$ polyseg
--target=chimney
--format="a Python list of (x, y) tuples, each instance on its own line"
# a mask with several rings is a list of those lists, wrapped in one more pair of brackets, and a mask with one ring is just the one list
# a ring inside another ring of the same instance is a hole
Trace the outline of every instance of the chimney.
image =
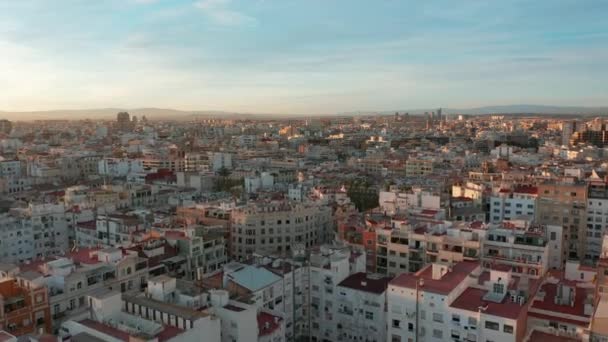
[(440, 280), (447, 272), (448, 274), (448, 266), (443, 264), (433, 263), (432, 266), (432, 279), (435, 280)]

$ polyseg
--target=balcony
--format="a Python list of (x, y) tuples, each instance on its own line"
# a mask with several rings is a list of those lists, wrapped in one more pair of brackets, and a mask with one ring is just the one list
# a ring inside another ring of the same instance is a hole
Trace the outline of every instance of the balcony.
[(340, 307), (338, 310), (338, 314), (339, 313), (351, 316), (354, 314), (353, 310), (349, 308), (344, 307)]
[(541, 266), (541, 261), (535, 261), (521, 257), (511, 257), (500, 255), (486, 254), (483, 258), (487, 260), (497, 260), (508, 263), (513, 264), (525, 264), (527, 265), (536, 267)]

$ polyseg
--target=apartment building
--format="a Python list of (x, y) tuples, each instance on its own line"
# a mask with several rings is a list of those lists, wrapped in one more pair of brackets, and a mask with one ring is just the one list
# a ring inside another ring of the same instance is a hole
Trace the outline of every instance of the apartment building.
[(604, 235), (608, 233), (608, 183), (603, 180), (595, 180), (590, 182), (589, 181), (588, 190), (587, 209), (586, 252), (585, 259), (591, 260), (595, 263), (600, 257)]
[(389, 283), (387, 292), (388, 314), (388, 341), (436, 341), (455, 340), (478, 341), (522, 341), (526, 331), (526, 306), (529, 294), (534, 292), (527, 278), (519, 278), (512, 276), (509, 270), (492, 270), (482, 273), (478, 263), (464, 261), (452, 264), (442, 263), (434, 263), (415, 273), (399, 275)]
[[(594, 296), (595, 287), (594, 280), (596, 276), (595, 270), (574, 262), (567, 262), (565, 272), (550, 274), (543, 282), (536, 293), (528, 310), (528, 318), (527, 322), (529, 331), (538, 331), (562, 338), (568, 338), (576, 340), (589, 340), (589, 328), (596, 313), (602, 315), (601, 311), (596, 311), (596, 302)], [(531, 336), (528, 341), (534, 341)]]
[(27, 273), (13, 277), (3, 277), (0, 281), (0, 329), (4, 330), (13, 335), (18, 336), (27, 334), (44, 333), (51, 332), (51, 319), (49, 311), (49, 299), (46, 287), (37, 283), (38, 277)]
[(391, 278), (375, 274), (368, 274), (360, 272), (349, 276), (339, 283), (336, 288), (335, 299), (335, 304), (337, 308), (335, 319), (335, 330), (337, 333), (337, 341), (359, 341), (382, 342), (386, 341), (386, 290), (389, 282)]
[(29, 182), (25, 179), (24, 174), (25, 169), (22, 165), (22, 161), (0, 158), (0, 192), (7, 194), (12, 194), (19, 193), (27, 189)]
[[(176, 310), (161, 311), (167, 307), (159, 307), (153, 311), (151, 317), (149, 308), (121, 300), (121, 294), (118, 290), (100, 289), (88, 295), (86, 301), (89, 313), (86, 317), (67, 321), (63, 323), (58, 335), (63, 339), (90, 341), (109, 341), (113, 342), (128, 341), (154, 342), (158, 341), (175, 342), (189, 342), (200, 341), (202, 336), (209, 342), (220, 342), (220, 321), (202, 313), (198, 314), (206, 319), (196, 319), (196, 323), (182, 320), (173, 314)], [(143, 307), (143, 315), (150, 318), (144, 318), (140, 312)], [(131, 312), (127, 312), (126, 308), (130, 308)], [(177, 329), (176, 325), (182, 327)]]
[(233, 257), (241, 260), (256, 252), (266, 254), (271, 253), (288, 254), (294, 244), (302, 244), (308, 247), (326, 242), (333, 238), (333, 216), (331, 208), (311, 203), (304, 203), (284, 201), (275, 201), (269, 202), (257, 201), (233, 210), (231, 214), (231, 245)]
[(411, 158), (406, 161), (405, 168), (405, 175), (408, 177), (421, 177), (429, 175), (433, 173), (433, 160), (429, 159), (421, 159)]
[(185, 159), (175, 156), (151, 156), (145, 158), (141, 160), (142, 165), (144, 170), (156, 170), (154, 171), (163, 170), (168, 170), (174, 172), (181, 172), (185, 171), (186, 167), (186, 163)]
[(135, 173), (139, 173), (144, 172), (144, 168), (143, 161), (139, 159), (119, 158), (110, 158), (106, 157), (98, 161), (98, 173), (101, 175), (111, 177), (125, 177), (130, 174)]
[(193, 226), (179, 230), (167, 230), (162, 233), (169, 244), (177, 248), (179, 256), (185, 258), (185, 278), (191, 280), (202, 279), (205, 275), (213, 273), (222, 269), (222, 266), (228, 261), (225, 240), (223, 230), (215, 230), (202, 226)]
[(87, 246), (94, 246), (99, 245), (109, 247), (128, 247), (134, 240), (134, 234), (145, 231), (145, 222), (139, 217), (135, 215), (114, 214), (97, 215), (95, 231), (91, 232), (85, 231), (77, 232), (76, 237), (78, 245)]
[(456, 184), (452, 186), (452, 197), (460, 197), (471, 198), (476, 205), (480, 206), (484, 203), (485, 197), (488, 193), (488, 187), (484, 184), (486, 183), (469, 181), (461, 184)]
[(500, 188), (495, 190), (490, 199), (490, 214), (491, 222), (501, 222), (505, 220), (509, 220), (519, 218), (523, 216), (534, 217), (535, 214), (536, 200), (538, 193), (538, 188), (533, 186), (516, 186), (512, 188)]
[(122, 295), (123, 307), (125, 312), (166, 325), (185, 330), (194, 329), (201, 325), (206, 325), (210, 319), (208, 314), (201, 311), (207, 304), (207, 295), (201, 288), (190, 282), (166, 276), (167, 275), (162, 275), (149, 279), (147, 285), (145, 293), (130, 292)]
[(481, 253), (481, 242), (485, 233), (484, 226), (479, 222), (463, 223), (453, 227), (450, 222), (436, 222), (432, 224), (419, 224), (413, 225), (407, 220), (392, 219), (393, 229), (376, 230), (376, 243), (377, 247), (376, 258), (376, 272), (393, 276), (407, 272), (416, 272), (429, 263), (440, 261), (447, 262), (456, 262), (466, 260), (470, 261), (479, 260)]
[(308, 271), (308, 267), (300, 264), (292, 259), (284, 259), (266, 256), (255, 259), (255, 264), (262, 267), (278, 276), (282, 278), (281, 279), (284, 295), (283, 307), (275, 307), (275, 311), (280, 312), (284, 316), (285, 336), (288, 341), (295, 340), (304, 335), (303, 326), (306, 311), (305, 302), (305, 298), (308, 294), (309, 285)]
[(380, 191), (379, 196), (379, 204), (382, 211), (387, 215), (393, 215), (406, 212), (411, 208), (436, 209), (440, 209), (445, 206), (445, 200), (439, 194), (427, 191), (420, 188), (413, 188), (412, 190), (407, 192), (395, 191)]
[(68, 249), (69, 242), (65, 208), (63, 204), (30, 204), (24, 208), (14, 208), (0, 216), (0, 256), (3, 262), (12, 263), (17, 263), (38, 258), (57, 255)]
[(585, 259), (587, 247), (586, 241), (587, 231), (587, 186), (584, 182), (568, 181), (547, 181), (538, 185), (538, 198), (535, 221), (540, 224), (563, 226), (563, 254), (562, 263), (571, 258)]
[[(113, 288), (122, 292), (133, 291), (138, 291), (145, 287), (148, 275), (148, 264), (146, 259), (139, 257), (135, 254), (123, 254), (122, 250), (112, 249), (92, 249), (82, 248), (77, 251), (67, 253), (66, 256), (42, 263), (31, 272), (39, 274), (43, 278), (43, 283), (49, 290), (49, 303), (53, 320), (53, 327), (56, 331), (64, 321), (83, 315), (87, 311), (86, 295), (99, 289), (106, 288)], [(23, 265), (27, 268), (32, 268), (33, 265)]]
[(340, 295), (336, 287), (351, 274), (365, 271), (365, 255), (351, 250), (349, 247), (338, 247), (322, 246), (317, 249), (311, 250), (308, 261), (309, 273), (309, 297), (304, 299), (308, 308), (306, 312), (307, 322), (303, 328), (308, 331), (311, 341), (337, 341), (340, 334), (337, 328), (337, 312), (339, 308), (336, 295)]
[(227, 169), (229, 170), (233, 168), (233, 154), (229, 153), (219, 152), (214, 152), (216, 153), (212, 153), (212, 155), (210, 159), (211, 160), (212, 170), (216, 172), (222, 169)]
[(235, 300), (230, 300), (228, 292), (224, 290), (209, 290), (210, 307), (206, 311), (216, 316), (222, 321), (221, 328), (221, 332), (222, 342), (231, 342), (235, 341), (252, 342), (281, 342), (289, 340), (285, 335), (285, 322), (282, 316), (275, 312), (267, 310)]
[(608, 235), (604, 235), (603, 240), (601, 253), (597, 263), (594, 294), (596, 309), (591, 321), (589, 328), (589, 333), (590, 341), (598, 342), (608, 341), (608, 296), (606, 295), (608, 292)]
[(542, 277), (550, 268), (557, 269), (562, 267), (561, 253), (559, 249), (561, 230), (560, 226), (545, 226), (533, 225), (529, 227), (524, 224), (518, 225), (511, 222), (506, 222), (500, 225), (493, 225), (489, 227), (483, 242), (482, 260), (484, 267), (488, 268), (494, 265), (501, 265), (512, 269), (514, 274), (524, 274), (536, 278)]

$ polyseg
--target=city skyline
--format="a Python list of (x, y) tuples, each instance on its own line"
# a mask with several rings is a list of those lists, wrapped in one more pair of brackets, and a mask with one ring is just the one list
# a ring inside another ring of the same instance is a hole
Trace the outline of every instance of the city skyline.
[(530, 103), (562, 106), (567, 105), (596, 107), (606, 105), (606, 85), (600, 81), (608, 75), (604, 61), (608, 55), (608, 23), (602, 19), (608, 5), (600, 1), (538, 1), (533, 3), (514, 1), (499, 3), (467, 2), (454, 9), (443, 2), (400, 2), (368, 3), (356, 1), (317, 2), (239, 1), (220, 0), (184, 1), (128, 0), (99, 3), (77, 2), (55, 3), (24, 1), (0, 4), (0, 48), (4, 53), (0, 66), (0, 82), (4, 89), (0, 99), (3, 111), (27, 111), (116, 107), (121, 108), (152, 107), (258, 113), (327, 114), (363, 110), (389, 110), (401, 108), (435, 108), (438, 103), (447, 108), (470, 108), (492, 105)]

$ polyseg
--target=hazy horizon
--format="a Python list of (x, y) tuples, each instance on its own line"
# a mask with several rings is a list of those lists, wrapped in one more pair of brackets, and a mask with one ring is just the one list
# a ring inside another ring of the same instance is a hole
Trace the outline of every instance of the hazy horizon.
[(149, 0), (115, 0), (100, 2), (50, 2), (25, 0), (0, 3), (0, 65), (1, 75), (0, 111), (17, 112), (84, 110), (100, 108), (167, 108), (189, 111), (216, 111), (302, 115), (327, 115), (355, 111), (383, 111), (412, 108), (465, 108), (528, 103), (554, 106), (607, 107), (608, 49), (608, 1), (547, 1), (461, 2), (456, 7), (442, 1), (363, 2), (359, 1), (187, 0), (171, 1)]

